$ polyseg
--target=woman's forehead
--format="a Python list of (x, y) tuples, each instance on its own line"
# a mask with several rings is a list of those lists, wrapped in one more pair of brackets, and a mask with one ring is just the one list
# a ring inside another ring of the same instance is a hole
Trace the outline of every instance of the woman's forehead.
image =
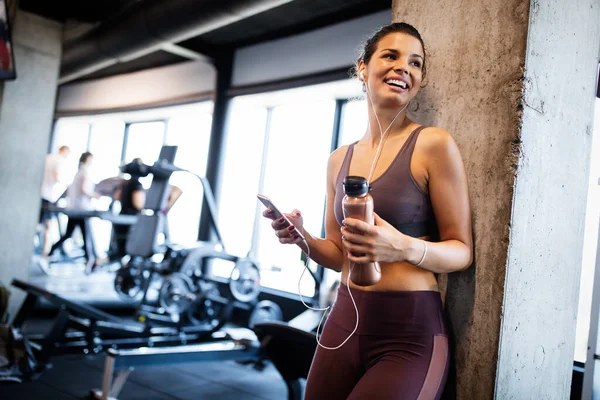
[(403, 33), (398, 33), (394, 32), (387, 35), (382, 38), (379, 42), (377, 46), (377, 50), (390, 49), (395, 49), (402, 52), (408, 52), (412, 54), (418, 54), (424, 57), (422, 46), (420, 40), (414, 37), (414, 36)]

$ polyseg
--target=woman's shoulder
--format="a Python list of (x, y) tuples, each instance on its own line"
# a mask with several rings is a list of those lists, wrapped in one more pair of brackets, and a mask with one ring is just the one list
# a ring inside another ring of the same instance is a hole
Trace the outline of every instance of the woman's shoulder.
[(339, 157), (343, 158), (347, 152), (350, 146), (351, 145), (342, 145), (336, 149), (331, 153), (330, 158), (333, 157)]
[(334, 150), (330, 155), (329, 160), (329, 164), (330, 166), (334, 165), (340, 166), (342, 163), (349, 149), (350, 145), (343, 145)]
[(429, 152), (434, 152), (443, 151), (450, 146), (455, 146), (454, 140), (451, 134), (443, 128), (431, 126), (424, 126), (419, 136), (419, 147), (423, 150)]
[(328, 162), (328, 175), (331, 180), (336, 177), (343, 163), (343, 161), (347, 153), (350, 146), (348, 145), (343, 145), (338, 148), (331, 153)]

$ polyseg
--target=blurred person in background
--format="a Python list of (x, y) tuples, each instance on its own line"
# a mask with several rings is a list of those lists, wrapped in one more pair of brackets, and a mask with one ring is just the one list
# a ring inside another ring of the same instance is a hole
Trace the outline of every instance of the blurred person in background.
[[(85, 211), (93, 209), (91, 199), (102, 197), (94, 191), (94, 184), (90, 178), (90, 169), (93, 162), (93, 155), (89, 152), (85, 152), (80, 156), (79, 163), (79, 168), (72, 182), (67, 189), (67, 194), (68, 208), (71, 210), (78, 210)], [(76, 227), (79, 227), (82, 235), (84, 244), (83, 248), (87, 265), (94, 267), (96, 258), (93, 239), (90, 230), (88, 217), (81, 217), (69, 216), (68, 222), (65, 234), (53, 245), (50, 251), (50, 255), (63, 246), (64, 242), (71, 237)]]
[(49, 236), (54, 214), (48, 209), (56, 203), (69, 183), (66, 179), (65, 169), (70, 153), (70, 148), (67, 146), (61, 146), (57, 153), (47, 154), (45, 161), (44, 172), (41, 190), (41, 199), (40, 224), (43, 230), (41, 245), (42, 250), (41, 252), (44, 257), (49, 255), (49, 249), (50, 245)]

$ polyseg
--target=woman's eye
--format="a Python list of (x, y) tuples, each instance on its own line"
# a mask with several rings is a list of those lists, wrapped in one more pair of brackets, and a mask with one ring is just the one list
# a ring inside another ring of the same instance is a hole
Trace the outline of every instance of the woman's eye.
[(422, 67), (421, 66), (421, 63), (417, 61), (413, 61), (415, 62), (411, 62), (413, 63), (411, 64), (418, 68)]
[(385, 58), (391, 59), (395, 59), (395, 55), (391, 54), (385, 54), (384, 57)]

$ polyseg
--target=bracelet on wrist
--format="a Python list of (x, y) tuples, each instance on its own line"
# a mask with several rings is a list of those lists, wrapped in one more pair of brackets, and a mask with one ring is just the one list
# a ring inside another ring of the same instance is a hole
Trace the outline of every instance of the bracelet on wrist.
[(426, 241), (423, 240), (424, 246), (424, 251), (421, 260), (416, 264), (414, 265), (418, 267), (419, 266), (423, 263), (426, 257), (428, 248), (427, 245)]

